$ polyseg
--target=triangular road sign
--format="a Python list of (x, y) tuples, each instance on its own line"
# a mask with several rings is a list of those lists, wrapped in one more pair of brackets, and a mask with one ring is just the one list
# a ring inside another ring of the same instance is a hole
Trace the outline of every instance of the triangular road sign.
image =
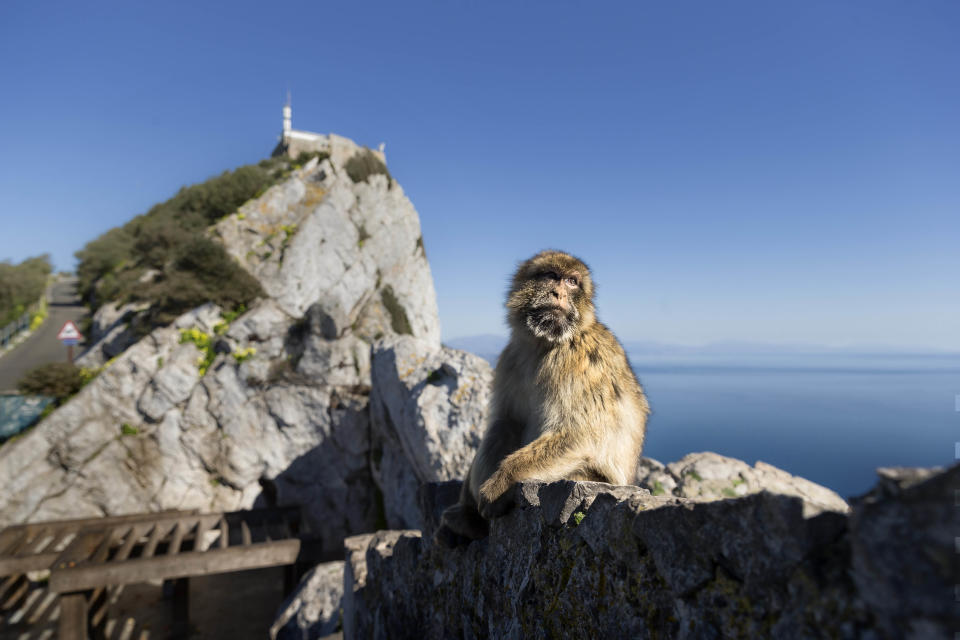
[(64, 341), (76, 341), (82, 339), (83, 337), (76, 326), (72, 321), (67, 321), (63, 326), (57, 335), (57, 339)]

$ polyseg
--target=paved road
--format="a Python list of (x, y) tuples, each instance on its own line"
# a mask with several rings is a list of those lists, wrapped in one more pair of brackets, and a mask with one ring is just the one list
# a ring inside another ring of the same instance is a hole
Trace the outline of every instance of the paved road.
[[(66, 347), (55, 337), (66, 321), (70, 320), (76, 323), (88, 312), (80, 303), (76, 291), (76, 279), (61, 281), (54, 285), (48, 318), (39, 329), (18, 346), (0, 357), (0, 391), (15, 390), (18, 380), (29, 370), (37, 366), (51, 362), (66, 361), (67, 355)], [(75, 355), (79, 355), (81, 347), (74, 347)]]

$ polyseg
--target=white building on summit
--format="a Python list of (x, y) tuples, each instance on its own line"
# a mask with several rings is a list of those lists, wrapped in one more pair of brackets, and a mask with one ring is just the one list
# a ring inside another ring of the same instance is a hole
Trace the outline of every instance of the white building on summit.
[[(335, 134), (321, 134), (292, 128), (292, 110), (289, 95), (282, 111), (282, 132), (278, 143), (271, 156), (285, 155), (293, 159), (305, 152), (328, 152), (335, 163), (342, 164), (355, 152), (358, 145), (351, 140)], [(385, 163), (385, 144), (381, 143), (377, 150), (370, 150)]]

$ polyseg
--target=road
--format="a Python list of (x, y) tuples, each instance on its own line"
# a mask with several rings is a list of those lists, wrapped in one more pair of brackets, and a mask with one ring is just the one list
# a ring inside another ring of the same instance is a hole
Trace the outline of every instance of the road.
[[(67, 361), (67, 348), (55, 337), (63, 325), (68, 320), (78, 323), (88, 310), (81, 305), (76, 293), (77, 279), (64, 279), (53, 285), (52, 300), (49, 306), (49, 316), (37, 331), (15, 348), (0, 357), (0, 392), (15, 390), (18, 382), (24, 373), (37, 366), (52, 362)], [(79, 355), (81, 347), (74, 347), (75, 355)]]

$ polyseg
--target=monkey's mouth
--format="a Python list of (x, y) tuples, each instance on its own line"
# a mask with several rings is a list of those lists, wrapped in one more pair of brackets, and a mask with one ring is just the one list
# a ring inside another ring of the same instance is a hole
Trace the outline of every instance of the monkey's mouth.
[(569, 310), (565, 307), (561, 305), (555, 304), (553, 305), (545, 305), (541, 307), (534, 309), (534, 313), (548, 313), (565, 316), (569, 314)]
[(563, 339), (573, 327), (574, 318), (571, 310), (558, 305), (551, 304), (535, 308), (527, 315), (526, 323), (531, 332), (538, 337), (554, 341)]

